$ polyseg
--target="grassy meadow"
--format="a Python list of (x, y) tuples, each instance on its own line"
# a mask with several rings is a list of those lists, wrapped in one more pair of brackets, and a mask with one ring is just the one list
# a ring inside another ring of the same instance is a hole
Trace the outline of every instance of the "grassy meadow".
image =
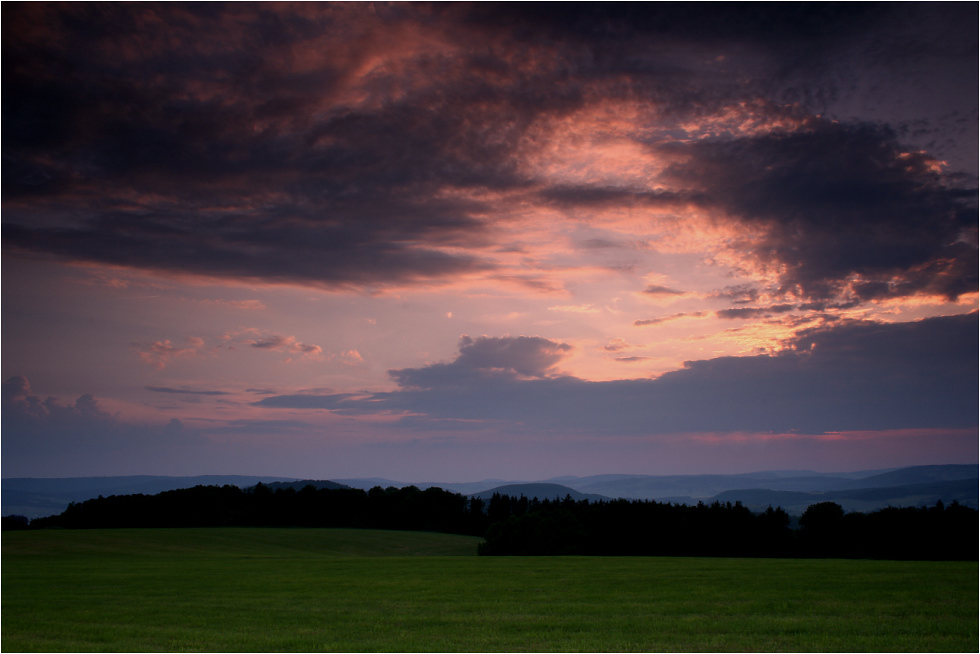
[(3, 532), (2, 539), (2, 647), (4, 651), (845, 651), (976, 651), (978, 647), (978, 562), (928, 562), (681, 558), (475, 557), (477, 538), (428, 533), (316, 529), (224, 529), (182, 529)]

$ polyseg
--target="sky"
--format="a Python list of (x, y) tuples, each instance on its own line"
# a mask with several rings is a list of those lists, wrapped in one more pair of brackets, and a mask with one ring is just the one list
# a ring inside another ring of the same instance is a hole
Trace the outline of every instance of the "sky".
[(380, 477), (407, 482), (544, 479), (562, 475), (734, 473), (767, 470), (853, 471), (916, 465), (978, 462), (978, 4), (964, 3), (292, 4), (4, 3), (2, 9), (2, 477), (241, 474), (320, 479)]

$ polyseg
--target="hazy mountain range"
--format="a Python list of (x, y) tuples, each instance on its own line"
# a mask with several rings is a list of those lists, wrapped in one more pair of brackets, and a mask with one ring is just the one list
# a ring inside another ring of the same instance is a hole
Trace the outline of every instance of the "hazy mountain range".
[(181, 488), (188, 488), (198, 485), (234, 485), (242, 488), (260, 483), (269, 483), (285, 479), (281, 477), (268, 477), (229, 475), (180, 476), (159, 476), (139, 475), (134, 476), (79, 477), (65, 478), (4, 478), (0, 484), (0, 502), (2, 515), (22, 515), (32, 518), (58, 514), (65, 510), (70, 502), (79, 502), (100, 496), (135, 494), (153, 494)]
[[(461, 494), (488, 498), (494, 493), (553, 499), (571, 495), (573, 499), (650, 499), (680, 503), (740, 501), (753, 510), (778, 505), (791, 514), (800, 515), (809, 505), (823, 501), (835, 501), (849, 511), (870, 511), (889, 506), (911, 506), (932, 505), (938, 500), (948, 503), (954, 501), (978, 509), (979, 466), (975, 465), (931, 465), (895, 469), (832, 473), (805, 471), (772, 471), (727, 475), (673, 475), (665, 476), (614, 474), (579, 477), (568, 476), (530, 482), (526, 481), (491, 479), (475, 482), (413, 482), (421, 489), (437, 486)], [(311, 482), (320, 487), (348, 486), (367, 490), (375, 486), (406, 487), (409, 483), (379, 478), (336, 479), (328, 481), (273, 477), (213, 475), (190, 477), (145, 476), (62, 478), (11, 478), (2, 480), (2, 515), (20, 514), (33, 518), (60, 513), (68, 504), (100, 496), (140, 493), (150, 494), (198, 485), (227, 484), (246, 487), (261, 483), (299, 488)]]

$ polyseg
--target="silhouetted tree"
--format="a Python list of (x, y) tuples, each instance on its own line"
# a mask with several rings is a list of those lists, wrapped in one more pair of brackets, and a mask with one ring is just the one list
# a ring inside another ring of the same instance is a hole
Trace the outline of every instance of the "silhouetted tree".
[(843, 539), (844, 515), (843, 509), (839, 504), (832, 502), (821, 502), (808, 507), (800, 518), (799, 523), (801, 530), (801, 536), (806, 553), (811, 556), (833, 557), (841, 555), (844, 545)]
[(29, 520), (26, 516), (20, 515), (10, 515), (0, 518), (0, 522), (2, 522), (2, 531), (19, 530), (25, 530), (29, 528)]

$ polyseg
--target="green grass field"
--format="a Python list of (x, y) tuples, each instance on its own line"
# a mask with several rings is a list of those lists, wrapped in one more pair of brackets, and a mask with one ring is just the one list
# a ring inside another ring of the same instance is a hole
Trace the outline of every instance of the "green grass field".
[(2, 543), (2, 650), (7, 651), (644, 651), (976, 651), (978, 647), (978, 563), (673, 558), (475, 557), (478, 539), (429, 533), (312, 529), (227, 529), (3, 532)]

